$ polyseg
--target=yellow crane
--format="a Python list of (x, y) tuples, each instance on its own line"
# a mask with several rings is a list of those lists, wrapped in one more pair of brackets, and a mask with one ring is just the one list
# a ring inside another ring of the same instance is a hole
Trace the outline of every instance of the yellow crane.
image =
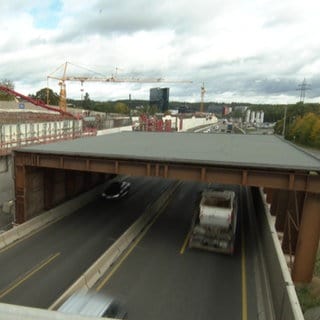
[[(122, 83), (126, 82), (131, 83), (164, 83), (162, 82), (171, 83), (192, 83), (192, 81), (186, 80), (166, 80), (162, 78), (118, 78), (117, 74), (110, 77), (107, 77), (100, 73), (101, 76), (67, 76), (67, 68), (70, 62), (66, 62), (57, 68), (54, 72), (47, 76), (47, 83), (49, 79), (54, 79), (59, 81), (60, 91), (59, 109), (66, 112), (66, 81), (79, 81), (82, 86), (84, 82), (101, 82), (118, 83)], [(62, 69), (62, 76), (60, 77), (54, 75), (57, 71)], [(94, 71), (87, 69), (87, 71)]]

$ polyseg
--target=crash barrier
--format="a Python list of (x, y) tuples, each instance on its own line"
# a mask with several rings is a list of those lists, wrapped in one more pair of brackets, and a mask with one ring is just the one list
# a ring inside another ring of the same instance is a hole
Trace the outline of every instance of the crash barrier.
[(50, 306), (49, 310), (55, 310), (74, 293), (79, 290), (89, 290), (111, 266), (128, 247), (155, 217), (168, 203), (181, 183), (182, 182), (175, 182), (168, 187), (156, 201), (148, 206), (144, 212), (123, 234), (103, 255), (79, 278)]
[(0, 249), (5, 247), (10, 244), (38, 230), (49, 223), (56, 221), (73, 212), (82, 207), (91, 201), (96, 197), (101, 194), (106, 184), (102, 184), (87, 192), (58, 206), (43, 213), (1, 234), (0, 235)]
[(256, 214), (258, 232), (262, 247), (262, 251), (264, 259), (265, 269), (268, 279), (268, 284), (270, 291), (270, 299), (272, 303), (274, 312), (274, 319), (281, 320), (302, 320), (304, 319), (298, 299), (296, 294), (295, 287), (288, 269), (285, 258), (283, 254), (276, 230), (274, 226), (266, 199), (262, 189), (256, 188), (251, 188), (252, 196)]

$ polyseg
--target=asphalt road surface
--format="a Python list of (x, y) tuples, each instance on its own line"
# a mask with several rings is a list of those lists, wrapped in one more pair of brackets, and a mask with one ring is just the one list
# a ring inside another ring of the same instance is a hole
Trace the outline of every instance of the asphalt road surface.
[[(180, 320), (237, 319), (257, 319), (257, 307), (253, 259), (248, 242), (250, 238), (250, 231), (248, 227), (242, 227), (242, 221), (239, 221), (238, 235), (235, 255), (231, 256), (195, 249), (189, 249), (185, 246), (190, 227), (191, 218), (199, 200), (199, 192), (204, 186), (198, 183), (184, 183), (177, 192), (175, 198), (140, 240), (130, 249), (113, 269), (103, 277), (96, 289), (121, 301), (126, 309), (130, 320), (153, 319), (151, 320), (170, 319)], [(229, 187), (237, 192), (244, 202), (244, 212), (247, 212), (244, 194), (239, 187)], [(241, 239), (244, 234), (246, 239)], [(241, 213), (239, 220), (243, 218)]]
[(8, 248), (0, 251), (0, 302), (43, 308), (48, 308), (123, 232), (141, 215), (148, 204), (157, 199), (162, 190), (171, 182), (164, 180), (140, 178), (132, 180), (132, 186), (129, 195), (120, 201), (111, 202), (99, 197), (94, 201), (67, 217), (47, 227), (21, 242), (14, 244)]
[[(110, 272), (104, 276), (96, 288), (121, 301), (127, 311), (130, 320), (156, 319), (240, 319), (244, 320), (257, 318), (257, 307), (253, 259), (250, 242), (251, 234), (246, 222), (248, 210), (243, 197), (244, 209), (240, 214), (236, 252), (231, 256), (194, 249), (189, 249), (185, 244), (190, 229), (191, 219), (198, 204), (200, 192), (205, 185), (194, 182), (184, 182), (179, 188), (173, 200), (154, 221), (134, 246), (128, 250)], [(0, 252), (0, 302), (44, 308), (48, 308), (137, 218), (143, 212), (147, 205), (154, 201), (170, 182), (162, 179), (132, 178), (132, 188), (128, 196), (120, 201), (112, 202), (99, 198), (71, 215), (47, 227), (30, 237)], [(239, 187), (228, 187), (238, 192), (238, 197), (242, 198), (243, 193)]]

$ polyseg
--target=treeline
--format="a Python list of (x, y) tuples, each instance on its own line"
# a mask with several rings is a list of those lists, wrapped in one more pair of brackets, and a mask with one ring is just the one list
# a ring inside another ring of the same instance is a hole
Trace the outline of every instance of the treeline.
[(303, 116), (299, 116), (290, 126), (286, 134), (286, 138), (295, 142), (299, 144), (313, 147), (320, 148), (320, 115), (313, 113), (308, 113)]
[(299, 144), (312, 147), (320, 148), (320, 104), (307, 104), (299, 103), (295, 105), (291, 105), (287, 106), (286, 122), (284, 127), (284, 116), (285, 108), (283, 108), (283, 114), (281, 118), (277, 122), (275, 128), (275, 133), (281, 135), (284, 133), (285, 138)]
[[(280, 135), (284, 134), (286, 139), (302, 145), (318, 148), (320, 148), (320, 103), (304, 103), (300, 102), (293, 105), (248, 105), (248, 109), (252, 111), (264, 111), (264, 122), (276, 123), (275, 128), (275, 133)], [(237, 110), (239, 111), (233, 112), (231, 116), (240, 117), (244, 120), (245, 118), (245, 112)], [(286, 122), (284, 126), (284, 118), (286, 118)]]

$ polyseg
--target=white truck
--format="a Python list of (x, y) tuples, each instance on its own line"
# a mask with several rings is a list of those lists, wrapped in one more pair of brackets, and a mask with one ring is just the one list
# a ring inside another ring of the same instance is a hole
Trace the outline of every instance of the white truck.
[(189, 243), (189, 247), (202, 249), (229, 254), (233, 254), (237, 227), (237, 200), (235, 192), (231, 191), (219, 191), (207, 189), (202, 192), (199, 208), (193, 218)]

